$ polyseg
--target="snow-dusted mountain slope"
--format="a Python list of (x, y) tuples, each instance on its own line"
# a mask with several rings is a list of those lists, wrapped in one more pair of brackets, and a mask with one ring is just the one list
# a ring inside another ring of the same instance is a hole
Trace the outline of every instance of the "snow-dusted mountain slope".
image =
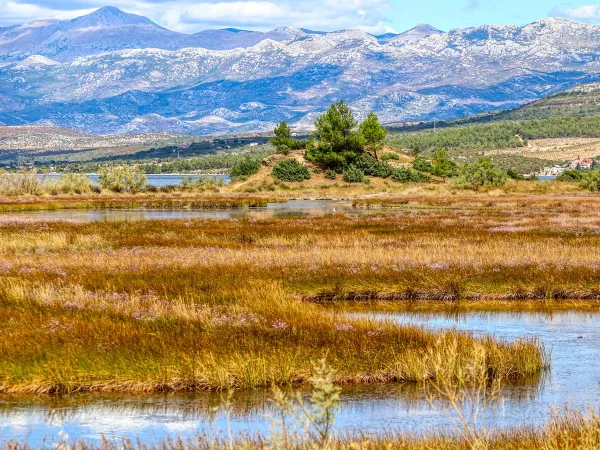
[(45, 123), (97, 133), (164, 131), (187, 133), (219, 133), (270, 129), (276, 121), (287, 120), (299, 128), (306, 128), (327, 105), (343, 97), (361, 116), (372, 109), (388, 122), (446, 119), (492, 110), (512, 108), (577, 84), (600, 80), (600, 26), (549, 18), (526, 26), (488, 26), (443, 32), (423, 24), (405, 33), (374, 36), (354, 29), (328, 33), (284, 27), (265, 33), (231, 29), (206, 31), (192, 36), (171, 32), (142, 17), (127, 14), (110, 7), (71, 21), (41, 21), (0, 31), (0, 123), (11, 125)]

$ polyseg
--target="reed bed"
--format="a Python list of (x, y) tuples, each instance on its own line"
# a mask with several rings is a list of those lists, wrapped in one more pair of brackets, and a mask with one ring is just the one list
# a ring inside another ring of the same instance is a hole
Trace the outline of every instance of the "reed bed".
[[(478, 371), (485, 370), (501, 379), (520, 379), (540, 372), (548, 363), (543, 347), (534, 340), (501, 342), (454, 331), (436, 333), (422, 329), (357, 319), (353, 321), (342, 314), (328, 314), (320, 306), (307, 304), (290, 296), (276, 284), (230, 290), (228, 300), (200, 294), (193, 297), (87, 291), (79, 286), (45, 285), (37, 287), (15, 280), (4, 280), (0, 300), (0, 320), (7, 325), (0, 346), (0, 393), (36, 394), (88, 392), (129, 392), (134, 393), (245, 388), (302, 383), (309, 379), (312, 362), (325, 355), (331, 366), (337, 370), (335, 383), (404, 382), (422, 382), (434, 377), (435, 361), (447, 354), (455, 357), (448, 362), (446, 376), (467, 382)], [(479, 365), (473, 364), (474, 356), (484, 353)]]
[(470, 377), (468, 368), (474, 354), (484, 349), (486, 366), (494, 377), (517, 380), (540, 372), (549, 364), (542, 344), (534, 341), (502, 342), (455, 332), (435, 332), (350, 317), (345, 313), (369, 306), (418, 310), (547, 310), (573, 308), (600, 311), (600, 199), (590, 195), (518, 195), (507, 196), (413, 197), (403, 209), (385, 213), (279, 218), (202, 219), (165, 221), (85, 223), (11, 220), (0, 221), (0, 323), (5, 324), (0, 340), (0, 391), (7, 393), (67, 393), (87, 391), (153, 392), (245, 388), (305, 383), (313, 361), (325, 356), (336, 371), (336, 383), (421, 382), (432, 377), (431, 363), (452, 348), (461, 356), (446, 367), (453, 378)]
[[(324, 356), (337, 373), (335, 383), (422, 382), (434, 377), (434, 362), (444, 357), (449, 378), (469, 380), (475, 354), (486, 354), (480, 361), (492, 378), (521, 379), (540, 373), (549, 363), (542, 344), (532, 340), (503, 342), (453, 331), (435, 332), (346, 316), (346, 309), (326, 306), (385, 296), (391, 302), (437, 301), (453, 307), (476, 295), (489, 299), (539, 297), (544, 305), (559, 304), (568, 296), (588, 295), (587, 306), (595, 305), (599, 271), (600, 221), (593, 207), (559, 216), (534, 205), (518, 209), (490, 208), (483, 216), (464, 209), (428, 209), (390, 214), (346, 215), (273, 219), (180, 220), (166, 221), (81, 223), (34, 221), (0, 221), (0, 323), (5, 324), (0, 339), (0, 392), (26, 394), (123, 391), (132, 393), (247, 388), (305, 383), (313, 362)], [(455, 359), (449, 358), (449, 348), (457, 351)]]

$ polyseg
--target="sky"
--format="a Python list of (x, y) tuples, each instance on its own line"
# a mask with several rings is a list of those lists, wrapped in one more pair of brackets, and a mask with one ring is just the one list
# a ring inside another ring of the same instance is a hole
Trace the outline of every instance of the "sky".
[(87, 14), (102, 6), (115, 6), (127, 12), (143, 15), (165, 27), (179, 32), (192, 33), (206, 29), (231, 27), (265, 31), (280, 26), (293, 26), (326, 31), (353, 28), (359, 28), (372, 33), (399, 32), (409, 29), (420, 23), (426, 23), (445, 31), (455, 28), (462, 28), (487, 24), (511, 24), (522, 25), (551, 16), (568, 18), (591, 23), (600, 23), (600, 0), (409, 0), (223, 0), (0, 0), (0, 27), (25, 23), (33, 20), (53, 18), (68, 19)]

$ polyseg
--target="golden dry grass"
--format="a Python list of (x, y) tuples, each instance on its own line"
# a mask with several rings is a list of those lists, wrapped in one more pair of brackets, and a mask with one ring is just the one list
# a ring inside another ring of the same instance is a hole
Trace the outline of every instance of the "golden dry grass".
[(82, 223), (0, 221), (0, 320), (5, 326), (0, 345), (0, 392), (33, 393), (96, 391), (124, 391), (137, 392), (243, 388), (304, 382), (313, 362), (325, 355), (338, 374), (335, 382), (419, 382), (432, 377), (432, 358), (445, 354), (447, 347), (458, 345), (460, 358), (446, 367), (451, 377), (468, 377), (473, 354), (484, 350), (489, 371), (499, 378), (520, 378), (540, 372), (547, 362), (541, 346), (533, 341), (506, 343), (455, 332), (435, 333), (415, 328), (348, 318), (343, 310), (333, 310), (311, 301), (354, 298), (441, 299), (454, 305), (475, 295), (492, 298), (542, 298), (545, 305), (560, 301), (561, 297), (585, 294), (596, 299), (598, 235), (593, 232), (599, 222), (594, 208), (564, 207), (565, 219), (554, 216), (547, 200), (536, 206), (507, 211), (500, 207), (483, 205), (484, 215), (461, 208), (418, 208), (397, 214), (345, 215), (275, 219), (179, 220), (173, 221)]

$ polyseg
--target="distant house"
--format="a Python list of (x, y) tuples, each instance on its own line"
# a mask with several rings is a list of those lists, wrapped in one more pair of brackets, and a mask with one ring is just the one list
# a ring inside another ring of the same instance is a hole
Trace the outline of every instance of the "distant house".
[(590, 158), (585, 158), (583, 159), (577, 159), (571, 162), (569, 166), (569, 169), (576, 170), (574, 169), (587, 170), (591, 169), (594, 164), (594, 160)]

